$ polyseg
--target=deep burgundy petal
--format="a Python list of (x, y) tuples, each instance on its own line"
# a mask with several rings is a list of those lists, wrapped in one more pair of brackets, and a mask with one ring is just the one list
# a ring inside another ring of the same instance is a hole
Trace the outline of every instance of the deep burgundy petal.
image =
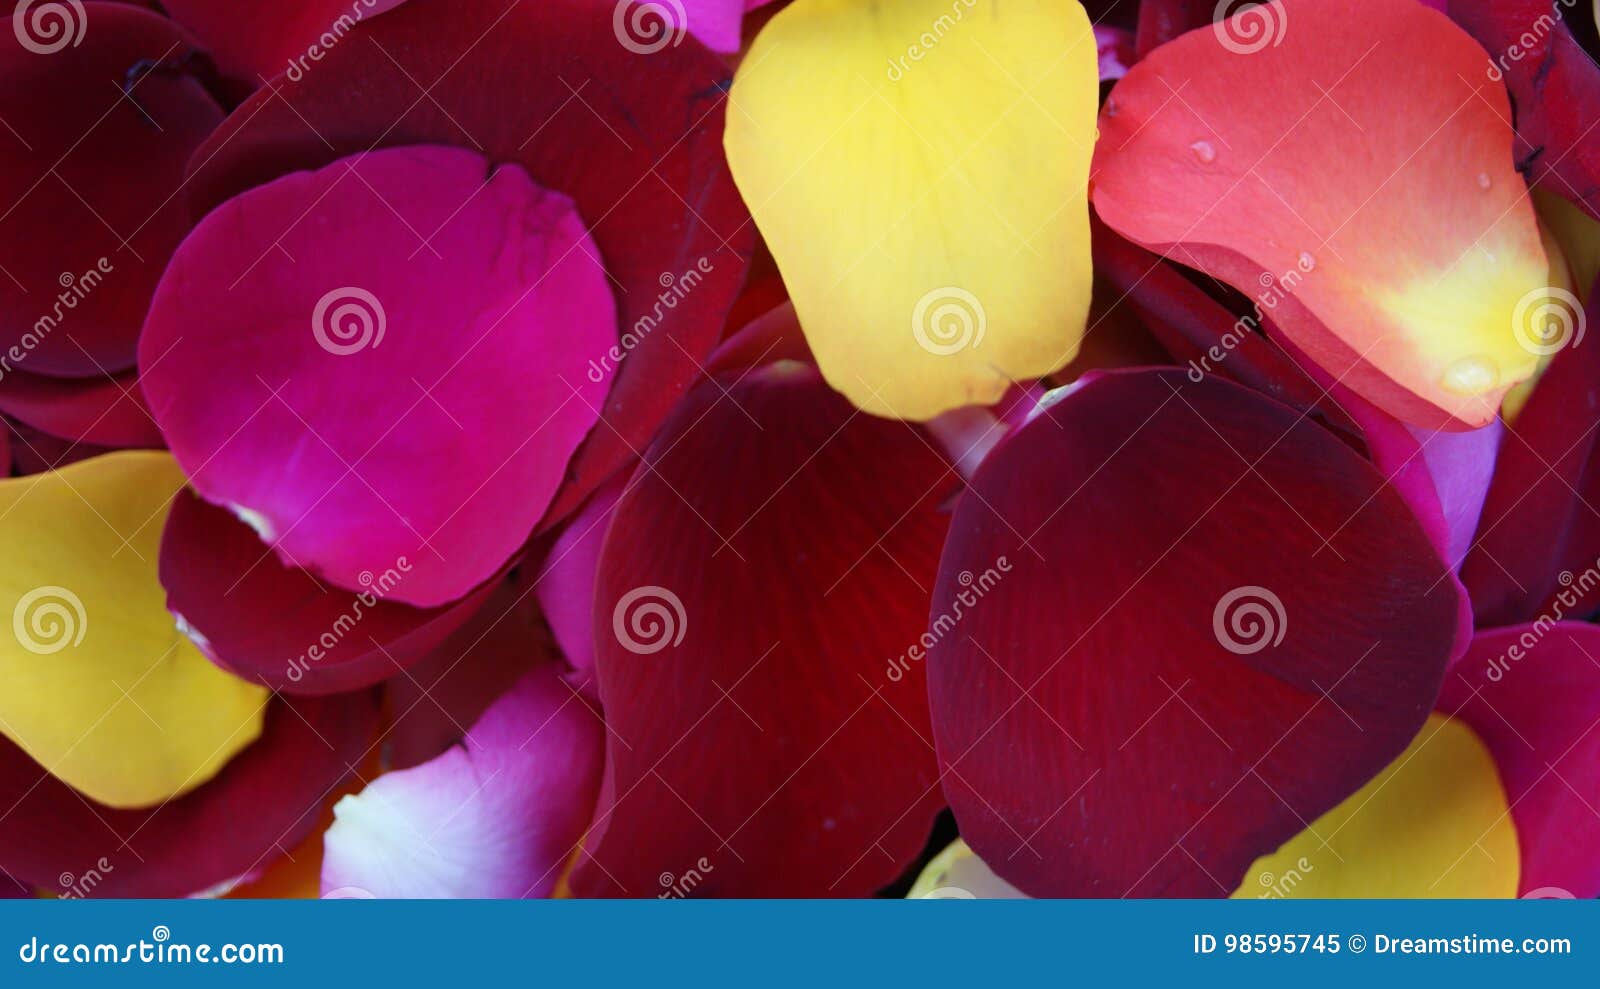
[(785, 363), (700, 385), (673, 415), (619, 502), (601, 556), (594, 621), (600, 691), (608, 725), (608, 772), (595, 825), (572, 884), (579, 895), (682, 895), (690, 870), (694, 895), (850, 896), (871, 893), (915, 860), (940, 805), (921, 665), (888, 669), (924, 633), (931, 580), (946, 521), (937, 508), (958, 478), (915, 426), (864, 416), (827, 388), (811, 366)]
[(1572, 0), (1552, 4), (1551, 0), (1449, 0), (1447, 13), (1480, 42), (1490, 55), (1484, 67), (1495, 80), (1503, 79), (1513, 98), (1518, 139), (1516, 153), (1519, 166), (1527, 169), (1531, 180), (1556, 194), (1582, 205), (1593, 216), (1600, 220), (1600, 142), (1594, 139), (1593, 124), (1600, 115), (1600, 68), (1578, 42), (1568, 24), (1593, 16), (1585, 3)]
[[(56, 5), (66, 16), (52, 21), (37, 4), (27, 22), (53, 34), (0, 30), (0, 196), (0, 374), (18, 371), (63, 377), (95, 377), (131, 368), (142, 319), (163, 266), (189, 226), (181, 187), (188, 156), (220, 122), (223, 113), (209, 94), (178, 66), (195, 48), (193, 41), (165, 18), (130, 5), (89, 2), (73, 7)], [(159, 68), (139, 75), (136, 66), (160, 62)]]
[(1003, 442), (981, 466), (956, 511), (934, 601), (930, 691), (945, 787), (965, 839), (1003, 878), (1034, 895), (1229, 895), (1255, 857), (1273, 849), (1356, 789), (1402, 751), (1430, 711), (1456, 635), (1460, 599), (1438, 554), (1400, 496), (1372, 467), (1327, 431), (1280, 404), (1210, 376), (1196, 384), (1176, 371), (1110, 372), (1077, 387)]
[(1486, 631), (1476, 637), (1466, 657), (1446, 678), (1440, 708), (1465, 718), (1494, 754), (1521, 848), (1520, 894), (1554, 886), (1582, 899), (1600, 896), (1600, 777), (1600, 637), (1600, 628), (1589, 624), (1544, 622)]
[(0, 740), (0, 799), (11, 810), (0, 819), (0, 870), (38, 886), (54, 889), (61, 876), (97, 867), (101, 880), (83, 895), (99, 897), (179, 897), (201, 892), (261, 868), (292, 847), (315, 824), (323, 801), (354, 771), (377, 726), (377, 707), (372, 693), (354, 693), (326, 699), (281, 699), (270, 702), (262, 735), (204, 787), (150, 810), (116, 810), (94, 804), (49, 774), (8, 741)]
[(289, 693), (318, 695), (357, 689), (391, 678), (432, 651), (482, 606), (489, 588), (477, 590), (461, 601), (437, 608), (421, 609), (388, 600), (388, 594), (407, 575), (396, 568), (374, 572), (360, 592), (346, 591), (280, 561), (243, 521), (186, 491), (175, 500), (163, 533), (159, 575), (168, 595), (168, 606), (189, 635), (214, 662), (237, 675)]
[(68, 441), (112, 448), (162, 448), (166, 444), (144, 403), (135, 372), (75, 380), (58, 379), (16, 371), (0, 378), (0, 410), (31, 426)]
[(354, 26), (399, 5), (405, 0), (161, 0), (170, 16), (202, 41), (223, 72), (253, 87), (282, 72), (303, 74), (314, 70), (326, 51), (340, 44)]
[(409, 0), (402, 7), (360, 25), (300, 82), (261, 91), (244, 103), (195, 156), (192, 206), (204, 212), (240, 191), (293, 170), (311, 168), (372, 147), (441, 142), (481, 149), (494, 162), (517, 162), (542, 186), (573, 197), (599, 249), (617, 296), (619, 354), (594, 353), (596, 369), (619, 368), (602, 419), (572, 464), (570, 480), (545, 516), (546, 527), (576, 508), (595, 487), (644, 447), (716, 343), (752, 250), (753, 226), (730, 178), (721, 145), (728, 67), (693, 39), (644, 57), (619, 45), (610, 17), (590, 0), (549, 0), (511, 5), (494, 0)]

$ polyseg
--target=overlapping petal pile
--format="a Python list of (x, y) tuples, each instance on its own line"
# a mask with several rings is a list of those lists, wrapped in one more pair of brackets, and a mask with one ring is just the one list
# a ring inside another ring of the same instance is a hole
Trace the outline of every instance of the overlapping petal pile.
[(1277, 0), (1216, 5), (1163, 0), (20, 0), (0, 48), (0, 595), (0, 889), (42, 896), (637, 897), (1600, 896), (1600, 341), (1600, 38), (1589, 4), (1557, 0)]

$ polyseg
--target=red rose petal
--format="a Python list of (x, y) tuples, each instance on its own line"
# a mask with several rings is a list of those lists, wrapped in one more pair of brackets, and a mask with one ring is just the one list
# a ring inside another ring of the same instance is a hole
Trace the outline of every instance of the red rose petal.
[(90, 1), (74, 7), (55, 5), (66, 17), (51, 18), (43, 5), (32, 9), (33, 32), (0, 31), (0, 190), (0, 364), (6, 377), (18, 371), (63, 377), (95, 377), (132, 367), (136, 343), (152, 291), (167, 260), (190, 226), (181, 190), (188, 156), (222, 120), (222, 111), (199, 83), (179, 70), (131, 74), (140, 63), (177, 64), (194, 50), (194, 41), (163, 17), (129, 5)]
[(284, 565), (248, 526), (228, 512), (185, 491), (174, 502), (161, 539), (160, 579), (168, 594), (168, 606), (187, 633), (214, 662), (241, 677), (287, 693), (321, 695), (370, 686), (394, 676), (432, 651), (482, 607), (489, 588), (477, 590), (461, 601), (440, 608), (420, 609), (388, 600), (409, 574), (395, 567), (373, 573), (360, 591), (347, 591), (330, 585), (301, 569)]
[(323, 699), (272, 700), (261, 736), (207, 785), (152, 809), (116, 810), (94, 804), (53, 777), (9, 741), (0, 739), (0, 802), (11, 809), (0, 820), (0, 869), (42, 888), (56, 888), (60, 876), (96, 868), (102, 877), (84, 896), (156, 898), (189, 896), (255, 871), (291, 847), (315, 824), (324, 799), (353, 772), (376, 729), (377, 707), (370, 692)]
[(695, 896), (849, 896), (870, 893), (899, 875), (921, 851), (939, 800), (921, 664), (887, 675), (886, 662), (916, 644), (926, 627), (928, 592), (946, 522), (936, 508), (959, 479), (916, 427), (862, 415), (823, 384), (814, 368), (786, 363), (698, 386), (674, 414), (619, 502), (602, 553), (594, 619), (600, 692), (608, 726), (608, 772), (596, 821), (572, 882), (578, 895), (684, 895), (677, 878), (696, 870)]
[[(1374, 469), (1329, 432), (1269, 399), (1212, 377), (1193, 384), (1179, 371), (1111, 372), (1079, 386), (1001, 444), (977, 471), (952, 523), (932, 615), (952, 617), (932, 649), (929, 689), (945, 787), (965, 839), (1002, 877), (1030, 894), (1058, 896), (1227, 896), (1257, 856), (1273, 850), (1356, 789), (1402, 751), (1431, 710), (1456, 633), (1460, 600), (1438, 555), (1400, 497)], [(976, 591), (961, 574), (1004, 574)]]

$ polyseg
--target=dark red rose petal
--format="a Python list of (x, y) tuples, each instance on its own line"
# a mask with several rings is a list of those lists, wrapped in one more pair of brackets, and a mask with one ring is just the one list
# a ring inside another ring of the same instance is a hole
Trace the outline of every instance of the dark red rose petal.
[(1600, 68), (1578, 43), (1569, 27), (1571, 19), (1593, 17), (1587, 3), (1577, 0), (1449, 0), (1448, 14), (1479, 41), (1489, 54), (1484, 67), (1492, 79), (1504, 81), (1513, 98), (1517, 135), (1516, 158), (1533, 182), (1582, 206), (1590, 215), (1600, 219), (1600, 141), (1595, 138), (1594, 123), (1600, 116)]
[(432, 651), (482, 606), (490, 590), (485, 587), (450, 605), (423, 610), (387, 599), (390, 592), (407, 578), (407, 572), (394, 568), (372, 573), (361, 592), (345, 591), (283, 562), (232, 514), (186, 491), (175, 500), (163, 533), (159, 577), (168, 594), (168, 606), (187, 633), (214, 662), (239, 676), (288, 693), (319, 695), (367, 687), (394, 676)]
[[(87, 1), (79, 7), (56, 5), (65, 17), (39, 19), (45, 7), (32, 8), (38, 34), (0, 29), (0, 192), (0, 370), (76, 378), (119, 372), (133, 366), (137, 338), (152, 292), (170, 254), (190, 227), (181, 188), (188, 156), (222, 120), (222, 111), (199, 83), (176, 66), (195, 51), (195, 42), (163, 17), (129, 5)], [(143, 62), (164, 66), (141, 75), (131, 72)]]
[(0, 411), (45, 432), (73, 443), (86, 443), (102, 447), (159, 449), (165, 446), (164, 439), (146, 407), (133, 370), (110, 376), (70, 380), (53, 378), (17, 371), (0, 377)]
[(1465, 658), (1446, 678), (1440, 708), (1463, 718), (1475, 729), (1494, 755), (1522, 851), (1519, 895), (1554, 886), (1582, 899), (1600, 895), (1600, 786), (1600, 628), (1589, 624), (1543, 622), (1480, 632)]
[(170, 16), (200, 39), (225, 73), (254, 87), (280, 73), (292, 73), (291, 78), (313, 72), (327, 51), (343, 42), (353, 26), (400, 5), (405, 0), (162, 0)]
[(420, 143), (458, 144), (481, 150), (491, 161), (520, 163), (539, 185), (572, 197), (598, 246), (617, 296), (619, 337), (634, 343), (619, 355), (594, 354), (595, 365), (618, 367), (602, 419), (569, 467), (569, 481), (545, 515), (546, 528), (576, 508), (597, 485), (643, 448), (716, 344), (752, 248), (753, 226), (728, 172), (721, 144), (728, 67), (692, 38), (645, 57), (619, 45), (609, 16), (590, 0), (549, 0), (511, 5), (494, 0), (411, 0), (399, 8), (358, 26), (299, 82), (262, 90), (244, 103), (195, 156), (191, 205), (203, 213), (240, 191), (294, 170), (312, 168), (368, 148)]
[(679, 895), (675, 877), (697, 870), (696, 896), (852, 896), (870, 893), (899, 875), (919, 854), (940, 804), (921, 663), (888, 669), (925, 631), (929, 589), (946, 521), (936, 508), (958, 478), (915, 426), (864, 416), (824, 385), (813, 367), (786, 363), (700, 385), (673, 415), (619, 502), (602, 552), (594, 620), (600, 693), (608, 726), (608, 773), (591, 838), (572, 880), (578, 895)]
[(1455, 638), (1460, 600), (1444, 564), (1401, 498), (1372, 467), (1327, 431), (1276, 402), (1211, 376), (1196, 384), (1175, 371), (1108, 372), (1076, 388), (1002, 443), (979, 468), (955, 513), (935, 595), (930, 693), (945, 787), (965, 839), (1002, 877), (1030, 894), (1057, 896), (1227, 896), (1256, 857), (1273, 850), (1356, 789), (1402, 751), (1431, 710)]
[(152, 809), (117, 810), (93, 804), (40, 767), (12, 743), (0, 738), (0, 801), (11, 810), (0, 819), (0, 869), (35, 886), (55, 888), (60, 876), (97, 868), (102, 879), (84, 895), (103, 897), (171, 898), (201, 892), (264, 867), (303, 837), (317, 820), (324, 799), (353, 772), (375, 732), (378, 710), (372, 693), (354, 693), (326, 699), (278, 699), (270, 702), (261, 736), (202, 788)]

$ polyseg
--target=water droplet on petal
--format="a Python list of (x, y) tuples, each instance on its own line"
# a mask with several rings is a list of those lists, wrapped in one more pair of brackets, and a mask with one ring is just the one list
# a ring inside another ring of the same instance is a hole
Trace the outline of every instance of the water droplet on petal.
[(1107, 117), (1115, 117), (1119, 112), (1120, 108), (1114, 95), (1107, 98), (1104, 108), (1105, 113)]
[(1479, 173), (1477, 179), (1477, 183), (1481, 189), (1487, 190), (1491, 188), (1492, 184), (1492, 178), (1486, 173)]
[(1298, 257), (1297, 261), (1298, 265), (1302, 271), (1307, 272), (1314, 270), (1316, 263), (1315, 259), (1309, 252), (1301, 252)]
[(1214, 147), (1207, 141), (1201, 140), (1193, 143), (1189, 146), (1199, 161), (1203, 163), (1209, 163), (1215, 160), (1216, 154)]
[(1443, 388), (1454, 394), (1469, 396), (1481, 395), (1494, 389), (1498, 383), (1499, 369), (1493, 360), (1481, 356), (1469, 356), (1455, 361), (1445, 371), (1442, 381)]

